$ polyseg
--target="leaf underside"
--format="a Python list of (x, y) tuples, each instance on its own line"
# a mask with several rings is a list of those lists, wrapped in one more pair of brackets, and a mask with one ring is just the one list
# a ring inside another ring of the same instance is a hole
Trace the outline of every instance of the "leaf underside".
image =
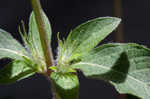
[(143, 46), (139, 46), (141, 45), (131, 43), (127, 44), (120, 44), (116, 43), (118, 44), (106, 44), (95, 49), (89, 52), (89, 53), (82, 57), (82, 61), (76, 64), (72, 65), (72, 67), (76, 69), (80, 69), (84, 74), (86, 76), (90, 78), (94, 78), (107, 80), (111, 82), (120, 93), (125, 93), (132, 94), (136, 96), (140, 97), (144, 99), (149, 99), (150, 97), (150, 51), (149, 49)]

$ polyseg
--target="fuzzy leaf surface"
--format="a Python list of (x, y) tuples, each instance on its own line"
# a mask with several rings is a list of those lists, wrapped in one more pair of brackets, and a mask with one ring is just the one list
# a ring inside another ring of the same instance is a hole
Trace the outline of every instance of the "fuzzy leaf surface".
[(71, 32), (67, 38), (66, 42), (65, 42), (66, 44), (64, 46), (66, 50), (66, 53), (64, 51), (64, 55), (65, 54), (68, 53), (69, 55), (66, 56), (70, 56), (70, 52), (72, 56), (71, 57), (71, 58), (75, 58), (79, 56), (82, 56), (82, 54), (86, 53), (93, 48), (112, 32), (112, 31), (116, 29), (116, 28), (119, 24), (121, 20), (121, 19), (113, 17), (104, 17), (100, 18), (97, 18), (86, 22), (80, 25)]
[(82, 62), (72, 65), (73, 68), (80, 69), (84, 74), (86, 76), (90, 78), (94, 78), (107, 80), (111, 82), (120, 93), (126, 93), (134, 95), (140, 97), (144, 99), (150, 99), (150, 54), (150, 50), (147, 48), (143, 46), (136, 44), (131, 43), (127, 44), (120, 44), (116, 43), (118, 44), (107, 44), (99, 47), (95, 49), (90, 52), (85, 56), (82, 58)]
[(5, 58), (17, 59), (18, 60), (23, 59), (22, 55), (23, 56), (27, 56), (27, 52), (25, 51), (24, 47), (20, 45), (20, 43), (15, 40), (9, 33), (1, 29), (0, 30), (0, 59)]
[(5, 68), (0, 69), (0, 84), (8, 84), (15, 83), (15, 82), (26, 78), (34, 74), (35, 73), (33, 69), (29, 68), (28, 64), (23, 61), (20, 61), (16, 60), (14, 61), (13, 61), (4, 67)]
[(61, 99), (78, 99), (79, 84), (78, 77), (74, 74), (69, 73), (67, 74), (63, 74), (52, 72), (52, 73), (50, 77), (53, 83), (57, 93)]
[[(30, 41), (32, 42), (32, 46), (33, 46), (35, 50), (36, 48), (37, 53), (41, 54), (38, 56), (43, 56), (43, 51), (40, 39), (40, 37), (37, 25), (34, 12), (32, 12), (30, 17), (29, 26), (29, 37), (30, 35), (29, 40)], [(45, 24), (44, 24), (46, 28), (47, 37), (49, 45), (50, 45), (51, 39), (51, 33), (52, 35), (51, 26), (49, 20), (45, 13), (43, 11), (43, 16), (42, 14), (44, 21)]]

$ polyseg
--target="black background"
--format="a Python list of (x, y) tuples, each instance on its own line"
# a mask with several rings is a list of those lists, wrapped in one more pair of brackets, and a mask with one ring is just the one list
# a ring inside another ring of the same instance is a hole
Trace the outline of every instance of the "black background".
[[(56, 38), (56, 33), (60, 31), (61, 35), (66, 37), (69, 31), (78, 25), (86, 21), (97, 17), (108, 16), (113, 16), (113, 0), (41, 0), (45, 11), (51, 22), (52, 27), (53, 31), (53, 35), (52, 42), (53, 50), (56, 54), (56, 45), (57, 47)], [(150, 8), (150, 0), (122, 0), (123, 12), (122, 22), (124, 26), (124, 36), (125, 42), (133, 42), (145, 45), (150, 46), (149, 37), (150, 39), (150, 25), (149, 27), (150, 20), (150, 16), (149, 12)], [(49, 83), (45, 78), (37, 74), (33, 76), (11, 85), (0, 85), (0, 99), (51, 99), (50, 87)], [(27, 26), (28, 22), (28, 18), (30, 14), (31, 10), (30, 4), (29, 0), (0, 0), (0, 28), (1, 28), (11, 33), (17, 40), (21, 41), (18, 32), (17, 27), (20, 23), (21, 20), (24, 20)], [(79, 75), (80, 81), (80, 99), (115, 99), (118, 95), (114, 88), (110, 85), (102, 81), (92, 80), (87, 79), (81, 74)], [(104, 40), (103, 43), (108, 42), (114, 42), (114, 35), (112, 34)], [(2, 66), (6, 61), (1, 61)]]

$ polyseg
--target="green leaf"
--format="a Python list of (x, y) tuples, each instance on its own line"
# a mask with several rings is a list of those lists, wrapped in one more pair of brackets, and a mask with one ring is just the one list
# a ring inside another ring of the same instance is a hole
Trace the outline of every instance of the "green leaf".
[(35, 73), (33, 69), (29, 68), (29, 65), (31, 65), (24, 62), (25, 61), (21, 61), (15, 60), (17, 61), (13, 61), (6, 66), (0, 70), (0, 84), (8, 84), (15, 83), (15, 82), (26, 78), (34, 74)]
[(69, 73), (65, 74), (58, 73), (54, 72), (53, 71), (50, 77), (53, 83), (56, 90), (56, 92), (61, 99), (78, 99), (79, 84), (78, 77), (74, 74)]
[(101, 41), (113, 31), (119, 24), (121, 20), (121, 19), (113, 17), (104, 17), (100, 18), (97, 18), (89, 21), (80, 25), (71, 32), (68, 37), (62, 49), (60, 45), (60, 51), (59, 53), (63, 54), (58, 56), (63, 56), (63, 55), (68, 57), (69, 55), (70, 60), (77, 58), (81, 56), (86, 53), (93, 48)]
[[(34, 12), (32, 12), (30, 17), (29, 26), (29, 41), (32, 41), (32, 46), (34, 46), (34, 48), (37, 52), (39, 55), (39, 56), (43, 56), (43, 51), (40, 39), (40, 37), (37, 25)], [(51, 39), (51, 35), (52, 33), (50, 24), (48, 19), (44, 12), (43, 13), (43, 17), (45, 24), (47, 36), (49, 45), (50, 45)]]
[(93, 50), (86, 55), (82, 58), (82, 62), (72, 65), (73, 68), (80, 69), (87, 77), (94, 78), (102, 79), (110, 81), (116, 88), (120, 93), (127, 93), (132, 94), (136, 96), (140, 97), (144, 99), (149, 99), (150, 97), (150, 50), (147, 48), (143, 46), (137, 44), (133, 44), (129, 43), (130, 44), (107, 44), (97, 48)]
[(1, 29), (0, 30), (0, 59), (5, 58), (10, 58), (19, 60), (24, 58), (21, 56), (27, 57), (27, 53), (24, 48), (24, 47), (19, 44), (21, 43), (19, 43), (7, 32)]

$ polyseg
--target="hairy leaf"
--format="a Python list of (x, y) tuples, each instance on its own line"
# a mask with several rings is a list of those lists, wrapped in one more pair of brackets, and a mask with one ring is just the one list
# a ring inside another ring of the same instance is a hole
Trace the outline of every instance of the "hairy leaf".
[(15, 83), (17, 81), (21, 80), (30, 76), (34, 74), (35, 73), (33, 69), (29, 68), (29, 65), (31, 64), (28, 64), (23, 61), (20, 61), (16, 60), (18, 61), (13, 61), (9, 64), (0, 70), (0, 84), (6, 84)]
[[(80, 56), (82, 56), (82, 54), (86, 53), (91, 49), (93, 48), (101, 41), (113, 31), (119, 24), (121, 20), (121, 19), (113, 17), (104, 17), (100, 18), (97, 18), (89, 21), (80, 25), (71, 32), (68, 37), (62, 49), (59, 50), (61, 51), (60, 53), (72, 59), (76, 58)], [(63, 49), (65, 50), (63, 51), (65, 52), (61, 53)]]
[(75, 74), (67, 73), (69, 74), (64, 74), (52, 72), (51, 76), (49, 77), (51, 78), (57, 93), (60, 98), (61, 96), (61, 99), (76, 99), (78, 98), (78, 94), (79, 84), (78, 78)]
[(83, 57), (82, 62), (75, 64), (71, 67), (78, 69), (82, 70), (82, 71), (87, 77), (94, 78), (99, 78), (110, 81), (116, 88), (120, 93), (127, 93), (135, 95), (144, 99), (149, 99), (150, 97), (150, 51), (148, 48), (135, 44), (130, 44), (132, 43), (128, 44), (107, 44), (93, 50)]
[(27, 53), (23, 47), (24, 46), (19, 45), (21, 44), (19, 43), (7, 32), (1, 29), (0, 30), (0, 59), (5, 58), (19, 59), (17, 60), (23, 59), (23, 55), (25, 57), (26, 56), (27, 58)]
[[(36, 50), (39, 55), (39, 56), (43, 56), (43, 52), (41, 44), (40, 37), (37, 25), (34, 12), (32, 12), (30, 17), (29, 28), (29, 41), (33, 42), (32, 43), (32, 48), (33, 46), (34, 50)], [(44, 23), (47, 35), (48, 40), (47, 44), (48, 42), (50, 46), (50, 44), (52, 31), (51, 32), (51, 27), (48, 19), (44, 12), (43, 13), (43, 17), (45, 24)]]

